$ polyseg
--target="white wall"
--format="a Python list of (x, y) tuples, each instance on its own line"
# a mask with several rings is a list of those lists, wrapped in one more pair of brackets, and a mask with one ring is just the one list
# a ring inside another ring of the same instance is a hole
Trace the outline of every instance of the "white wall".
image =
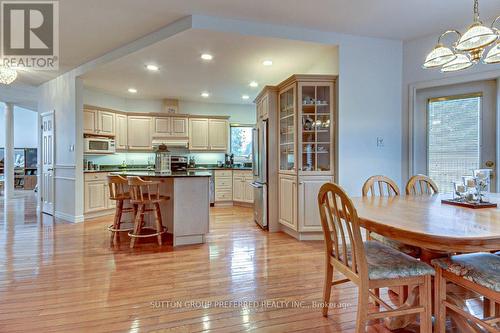
[(83, 221), (83, 179), (82, 175), (83, 169), (83, 105), (82, 92), (83, 86), (81, 80), (75, 77), (74, 72), (69, 72), (39, 86), (38, 112), (43, 113), (51, 111), (55, 111), (55, 123), (54, 128), (55, 134), (55, 216), (72, 221)]
[[(414, 99), (409, 95), (410, 88), (426, 88), (444, 86), (454, 84), (492, 79), (500, 79), (500, 65), (488, 65), (480, 63), (466, 70), (452, 73), (442, 73), (437, 69), (423, 69), (422, 65), (428, 52), (436, 45), (439, 34), (429, 36), (404, 42), (403, 47), (403, 82), (402, 87), (403, 91), (402, 110), (402, 155), (402, 172), (403, 182), (409, 178), (409, 148), (411, 132), (409, 125), (410, 102)], [(453, 38), (450, 36), (450, 40), (446, 39), (447, 42), (451, 42)], [(500, 95), (498, 95), (496, 100), (500, 100)], [(465, 27), (460, 30), (465, 32)]]
[[(14, 109), (14, 148), (37, 148), (38, 140), (38, 114), (34, 111), (15, 106)], [(5, 117), (4, 119), (5, 105), (0, 102), (0, 133), (5, 133)], [(4, 135), (0, 135), (0, 147), (4, 147), (5, 143), (5, 139)]]

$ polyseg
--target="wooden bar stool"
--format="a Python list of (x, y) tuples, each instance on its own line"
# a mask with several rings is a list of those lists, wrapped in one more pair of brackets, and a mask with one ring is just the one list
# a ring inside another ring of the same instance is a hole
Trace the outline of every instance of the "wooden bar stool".
[[(170, 197), (160, 195), (160, 186), (161, 182), (157, 181), (146, 181), (136, 176), (128, 177), (128, 182), (130, 193), (131, 203), (138, 206), (135, 216), (134, 229), (128, 234), (131, 238), (130, 247), (133, 248), (135, 244), (136, 238), (140, 238), (157, 236), (158, 244), (162, 246), (162, 234), (168, 230), (163, 226), (160, 207), (160, 203), (170, 199)], [(144, 214), (149, 212), (154, 212), (155, 218), (156, 232), (151, 234), (141, 234), (141, 232), (144, 228)], [(147, 208), (147, 206), (153, 206), (153, 208)]]
[(122, 228), (122, 217), (123, 213), (133, 212), (135, 217), (136, 207), (124, 208), (124, 201), (130, 200), (130, 195), (126, 187), (128, 183), (127, 179), (121, 176), (117, 175), (110, 175), (106, 178), (108, 179), (109, 195), (109, 199), (116, 201), (115, 214), (113, 224), (108, 227), (108, 230), (111, 231), (111, 241), (115, 244), (118, 242), (119, 232), (128, 232), (132, 230), (132, 227), (126, 228)]

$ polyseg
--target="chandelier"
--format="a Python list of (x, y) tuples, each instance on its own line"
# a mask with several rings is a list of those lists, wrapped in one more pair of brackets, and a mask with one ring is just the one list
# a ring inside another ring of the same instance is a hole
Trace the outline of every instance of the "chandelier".
[[(488, 64), (496, 64), (500, 63), (500, 30), (494, 26), (500, 22), (500, 15), (495, 19), (490, 27), (483, 25), (479, 18), (479, 9), (478, 0), (474, 0), (474, 21), (463, 35), (458, 30), (448, 30), (441, 34), (435, 47), (426, 57), (423, 67), (427, 69), (441, 67), (441, 72), (452, 72), (466, 69), (476, 64), (482, 59), (483, 63)], [(455, 34), (459, 37), (451, 46), (451, 48), (445, 46), (442, 42), (443, 37), (449, 34)], [(485, 49), (492, 46), (485, 54)]]
[(16, 70), (6, 66), (1, 66), (0, 64), (0, 84), (10, 85), (13, 81), (15, 81), (17, 77), (17, 72)]

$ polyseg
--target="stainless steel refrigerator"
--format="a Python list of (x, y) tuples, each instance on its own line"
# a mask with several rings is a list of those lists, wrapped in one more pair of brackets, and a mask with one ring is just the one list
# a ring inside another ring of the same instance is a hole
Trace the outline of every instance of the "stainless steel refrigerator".
[(267, 229), (268, 223), (268, 185), (267, 181), (268, 167), (267, 161), (268, 141), (268, 123), (266, 119), (258, 122), (256, 126), (253, 130), (253, 178), (252, 187), (254, 187), (254, 220), (258, 225), (264, 229)]

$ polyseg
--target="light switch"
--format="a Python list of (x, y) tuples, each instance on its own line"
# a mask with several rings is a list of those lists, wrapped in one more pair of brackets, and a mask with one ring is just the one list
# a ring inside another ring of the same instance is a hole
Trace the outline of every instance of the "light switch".
[(379, 148), (384, 147), (384, 138), (382, 137), (377, 137), (377, 147)]

